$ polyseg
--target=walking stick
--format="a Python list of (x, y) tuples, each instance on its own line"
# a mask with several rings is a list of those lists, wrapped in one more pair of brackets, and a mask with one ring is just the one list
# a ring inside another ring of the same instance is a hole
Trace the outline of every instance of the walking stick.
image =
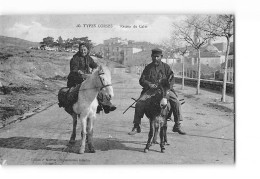
[(133, 105), (139, 101), (146, 93), (152, 89), (154, 88), (151, 88), (148, 90), (139, 97), (138, 99), (132, 98), (130, 98), (134, 100), (134, 102), (122, 113), (124, 114), (127, 110), (131, 108), (135, 108)]
[(130, 98), (134, 100), (134, 103), (131, 104), (123, 113), (123, 114), (129, 109), (132, 107), (132, 108), (136, 108), (133, 106), (140, 98), (140, 96), (137, 100), (133, 98)]

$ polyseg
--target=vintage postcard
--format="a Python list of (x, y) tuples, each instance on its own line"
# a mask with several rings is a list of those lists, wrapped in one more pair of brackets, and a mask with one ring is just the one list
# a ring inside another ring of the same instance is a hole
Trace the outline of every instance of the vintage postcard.
[(104, 165), (179, 164), (191, 165), (196, 164), (233, 165), (235, 164), (235, 87), (235, 14), (102, 14), (54, 15), (48, 14), (0, 15), (0, 161), (2, 165)]

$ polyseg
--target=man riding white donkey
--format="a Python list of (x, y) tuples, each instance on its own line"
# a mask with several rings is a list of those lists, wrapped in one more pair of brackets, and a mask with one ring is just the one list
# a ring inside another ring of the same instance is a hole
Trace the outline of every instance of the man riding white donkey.
[[(152, 54), (151, 55), (152, 59), (152, 63), (148, 64), (143, 71), (139, 81), (140, 84), (143, 88), (141, 95), (142, 95), (152, 88), (157, 88), (156, 84), (159, 79), (164, 78), (169, 79), (171, 74), (173, 76), (173, 72), (168, 64), (162, 62), (161, 59), (163, 57), (162, 52), (162, 50), (158, 48), (152, 50)], [(180, 122), (183, 120), (181, 112), (181, 103), (180, 103), (176, 94), (173, 88), (174, 78), (172, 78), (171, 85), (171, 89), (169, 93), (170, 98), (169, 100), (171, 107), (171, 111), (168, 116), (167, 118), (170, 119), (171, 117), (172, 112), (174, 116), (174, 120), (175, 124), (172, 130), (173, 132), (177, 132), (182, 135), (183, 135), (187, 134), (182, 130), (181, 131)], [(147, 105), (146, 100), (139, 100), (141, 101), (137, 101), (135, 108), (135, 113), (133, 123), (134, 123), (134, 127), (133, 127), (131, 132), (127, 133), (130, 135), (134, 135), (141, 132), (140, 123), (141, 125), (141, 118), (143, 118), (145, 111), (145, 106)]]

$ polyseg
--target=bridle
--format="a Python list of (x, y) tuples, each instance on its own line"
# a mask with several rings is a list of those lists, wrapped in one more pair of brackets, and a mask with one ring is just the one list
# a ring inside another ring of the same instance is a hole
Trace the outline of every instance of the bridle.
[(98, 75), (102, 85), (103, 86), (99, 89), (102, 90), (104, 88), (109, 87), (107, 86), (112, 86), (112, 84), (109, 84), (105, 85), (102, 80), (101, 75), (102, 75), (106, 74), (102, 72), (103, 73), (99, 73)]
[[(163, 98), (167, 100), (166, 104), (167, 103), (169, 103), (169, 95), (168, 97), (170, 89), (168, 89), (165, 87), (163, 87), (160, 83), (158, 86), (158, 91), (162, 96), (162, 97), (161, 101)], [(164, 110), (164, 109), (167, 105), (163, 107), (162, 110)], [(161, 105), (160, 107), (162, 107)]]

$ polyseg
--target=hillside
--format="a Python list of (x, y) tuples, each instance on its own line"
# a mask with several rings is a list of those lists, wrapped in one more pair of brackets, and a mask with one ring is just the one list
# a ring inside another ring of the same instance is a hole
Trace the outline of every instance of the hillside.
[(39, 46), (39, 43), (37, 42), (32, 42), (25, 40), (17, 38), (2, 36), (0, 36), (0, 45), (11, 46), (27, 47), (38, 46)]
[(20, 39), (19, 38), (16, 44), (16, 39), (8, 38), (1, 38), (2, 40), (0, 46), (0, 128), (8, 124), (13, 120), (12, 118), (18, 115), (22, 115), (36, 109), (53, 104), (57, 101), (57, 91), (61, 86), (51, 79), (60, 77), (65, 79), (69, 69), (68, 68), (69, 60), (73, 54), (62, 52), (52, 52), (37, 50), (30, 50), (28, 47), (34, 44)]
[[(0, 50), (0, 128), (10, 122), (10, 117), (16, 115), (21, 115), (27, 112), (29, 112), (40, 106), (44, 106), (56, 103), (57, 101), (57, 93), (60, 88), (66, 86), (66, 78), (69, 73), (69, 61), (75, 53), (67, 52), (61, 52), (29, 49), (29, 47), (36, 43), (20, 39), (7, 37), (1, 37)], [(104, 64), (112, 68), (119, 66), (119, 64), (92, 57), (100, 64)]]

